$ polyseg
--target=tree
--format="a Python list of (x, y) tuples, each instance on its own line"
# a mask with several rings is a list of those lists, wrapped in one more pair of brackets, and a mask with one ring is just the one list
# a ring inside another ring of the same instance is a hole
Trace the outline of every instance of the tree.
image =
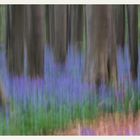
[(67, 49), (67, 6), (65, 5), (54, 5), (54, 43), (53, 52), (55, 60), (57, 63), (64, 64), (66, 59)]
[(69, 46), (71, 41), (71, 6), (69, 5), (67, 5), (67, 46)]
[(83, 37), (84, 25), (84, 15), (83, 6), (81, 5), (74, 5), (70, 6), (71, 8), (71, 41), (72, 45), (76, 46), (77, 48), (81, 49), (83, 41)]
[(117, 45), (121, 47), (123, 51), (124, 48), (125, 42), (125, 6), (123, 5), (115, 5), (115, 19), (116, 33), (116, 41)]
[(138, 71), (138, 6), (136, 5), (129, 5), (127, 6), (128, 18), (128, 25), (129, 41), (129, 48), (130, 62), (130, 66), (131, 76), (132, 80), (136, 80), (137, 79)]
[(46, 24), (46, 37), (48, 45), (50, 42), (49, 30), (50, 26), (49, 21), (50, 20), (49, 13), (49, 5), (47, 5), (45, 6), (45, 10)]
[(110, 83), (112, 82), (116, 87), (117, 85), (117, 71), (116, 52), (116, 45), (115, 32), (115, 28), (113, 16), (113, 7), (110, 5), (90, 5), (86, 6), (86, 14), (87, 20), (86, 18), (87, 24), (87, 50), (86, 54), (85, 73), (85, 80), (89, 82), (91, 84), (99, 85), (102, 83)]
[(52, 48), (54, 47), (54, 5), (49, 5), (48, 10), (49, 8), (49, 43)]
[(36, 5), (34, 6), (30, 6), (28, 10), (28, 16), (29, 16), (27, 20), (30, 20), (26, 23), (30, 24), (28, 26), (27, 41), (28, 39), (27, 44), (28, 62), (28, 72), (31, 77), (31, 78), (42, 77), (44, 76), (44, 54), (45, 36), (45, 13), (44, 6)]
[(7, 6), (7, 34), (6, 45), (7, 45), (6, 49), (7, 61), (8, 67), (10, 74), (14, 75), (18, 75), (19, 76), (23, 74), (24, 66), (24, 6), (12, 5), (11, 6)]
[(8, 102), (9, 102), (7, 97), (6, 97), (4, 88), (2, 82), (0, 80), (0, 109), (4, 109), (5, 112), (6, 110), (6, 106), (7, 108)]

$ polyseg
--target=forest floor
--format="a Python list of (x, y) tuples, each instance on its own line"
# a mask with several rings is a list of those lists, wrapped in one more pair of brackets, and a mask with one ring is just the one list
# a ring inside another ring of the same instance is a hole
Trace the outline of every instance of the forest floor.
[(95, 121), (96, 120), (88, 122), (90, 123), (86, 123), (80, 124), (82, 123), (76, 123), (73, 125), (68, 129), (62, 132), (58, 132), (54, 135), (93, 135), (91, 136), (98, 135), (140, 135), (140, 113), (134, 118), (132, 114), (127, 115), (121, 115), (116, 113), (115, 115), (102, 115)]

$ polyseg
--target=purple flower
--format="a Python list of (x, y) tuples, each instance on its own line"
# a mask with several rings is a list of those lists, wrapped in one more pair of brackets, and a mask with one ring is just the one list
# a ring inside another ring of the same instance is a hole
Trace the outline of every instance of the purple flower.
[(82, 128), (81, 133), (80, 131), (80, 135), (96, 135), (96, 134), (92, 129), (86, 128)]

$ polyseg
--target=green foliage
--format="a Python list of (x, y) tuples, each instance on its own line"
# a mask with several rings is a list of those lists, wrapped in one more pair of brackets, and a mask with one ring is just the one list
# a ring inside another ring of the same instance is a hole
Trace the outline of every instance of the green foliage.
[(94, 96), (93, 100), (88, 100), (89, 98), (85, 99), (83, 103), (79, 104), (78, 103), (72, 106), (71, 106), (67, 103), (68, 104), (64, 104), (60, 107), (57, 107), (56, 102), (53, 100), (51, 101), (50, 108), (48, 111), (45, 106), (40, 105), (34, 106), (31, 101), (27, 104), (26, 108), (26, 110), (24, 105), (23, 104), (19, 104), (17, 105), (12, 102), (11, 113), (10, 111), (9, 117), (5, 114), (0, 113), (0, 135), (51, 135), (58, 131), (62, 131), (66, 129), (70, 124), (75, 122), (76, 121), (82, 122), (96, 119), (101, 113), (113, 113), (117, 112), (128, 113), (132, 111), (135, 113), (137, 113), (140, 107), (140, 101), (139, 94), (135, 91), (131, 89), (129, 89), (125, 96), (124, 102), (120, 103), (118, 101), (117, 103), (113, 92), (112, 96), (103, 102), (99, 100), (98, 96)]

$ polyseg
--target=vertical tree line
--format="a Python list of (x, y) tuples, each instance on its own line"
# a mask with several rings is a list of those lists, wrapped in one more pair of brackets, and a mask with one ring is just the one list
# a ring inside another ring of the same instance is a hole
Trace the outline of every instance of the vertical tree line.
[(24, 6), (8, 6), (7, 9), (7, 42), (7, 54), (8, 68), (10, 73), (14, 75), (19, 75), (23, 74), (24, 55), (24, 21)]
[(54, 57), (56, 61), (57, 62), (63, 64), (65, 63), (67, 52), (67, 8), (69, 8), (65, 5), (54, 5), (54, 45), (53, 47)]
[[(68, 46), (69, 47), (73, 46), (75, 50), (79, 51), (83, 46), (83, 36), (86, 35), (87, 41), (86, 54), (84, 78), (87, 81), (92, 84), (99, 85), (102, 83), (111, 84), (117, 87), (117, 74), (117, 51), (118, 47), (124, 48), (125, 44), (125, 38), (126, 34), (125, 27), (128, 22), (128, 29), (130, 62), (130, 66), (131, 76), (132, 80), (136, 80), (138, 75), (138, 6), (134, 5), (127, 5), (129, 6), (121, 5), (85, 5), (45, 5), (47, 6), (38, 5), (34, 6), (30, 5), (27, 6), (23, 5), (7, 5), (7, 25), (6, 48), (6, 53), (8, 68), (10, 73), (14, 75), (20, 75), (24, 74), (24, 62), (25, 48), (26, 46), (27, 53), (28, 73), (30, 77), (44, 77), (44, 57), (45, 35), (46, 30), (46, 40), (53, 52), (55, 63), (58, 63), (63, 66), (66, 62), (68, 50)], [(128, 19), (126, 24), (126, 15)]]
[(9, 72), (13, 75), (18, 75), (18, 76), (23, 74), (24, 66), (24, 50), (25, 45), (27, 47), (27, 51), (28, 57), (27, 56), (28, 68), (28, 72), (31, 77), (43, 77), (44, 73), (44, 46), (45, 42), (44, 37), (44, 21), (45, 17), (44, 12), (44, 6), (38, 6), (10, 5), (12, 6), (7, 6), (7, 36), (6, 43), (7, 47), (6, 51), (7, 61)]
[(138, 6), (134, 5), (129, 5), (127, 6), (128, 20), (128, 25), (129, 41), (129, 47), (130, 63), (130, 68), (131, 76), (132, 80), (136, 80), (138, 75)]
[(115, 23), (116, 35), (116, 40), (117, 46), (121, 47), (124, 52), (125, 40), (125, 17), (126, 19), (125, 12), (125, 6), (123, 5), (116, 5), (114, 8), (115, 16), (114, 14), (115, 18), (115, 21), (116, 25)]
[(114, 82), (116, 86), (117, 82), (117, 73), (116, 54), (116, 47), (115, 32), (113, 16), (113, 11), (111, 6), (101, 6), (95, 5), (97, 6), (86, 6), (87, 27), (87, 53), (86, 58), (85, 75), (85, 79), (90, 83), (92, 83), (98, 86), (102, 83)]
[(82, 48), (83, 38), (84, 23), (83, 16), (84, 12), (83, 7), (82, 5), (72, 5), (71, 7), (70, 5), (71, 18), (70, 16), (71, 22), (70, 20), (71, 24), (71, 41), (72, 45), (76, 46), (78, 50)]
[(45, 14), (44, 7), (42, 6), (30, 6), (30, 22), (28, 23), (29, 25), (29, 32), (27, 49), (28, 55), (28, 64), (29, 62), (28, 69), (29, 75), (32, 77), (37, 77), (35, 76), (42, 77), (44, 76), (44, 54), (45, 36), (45, 28), (44, 30), (45, 24)]

